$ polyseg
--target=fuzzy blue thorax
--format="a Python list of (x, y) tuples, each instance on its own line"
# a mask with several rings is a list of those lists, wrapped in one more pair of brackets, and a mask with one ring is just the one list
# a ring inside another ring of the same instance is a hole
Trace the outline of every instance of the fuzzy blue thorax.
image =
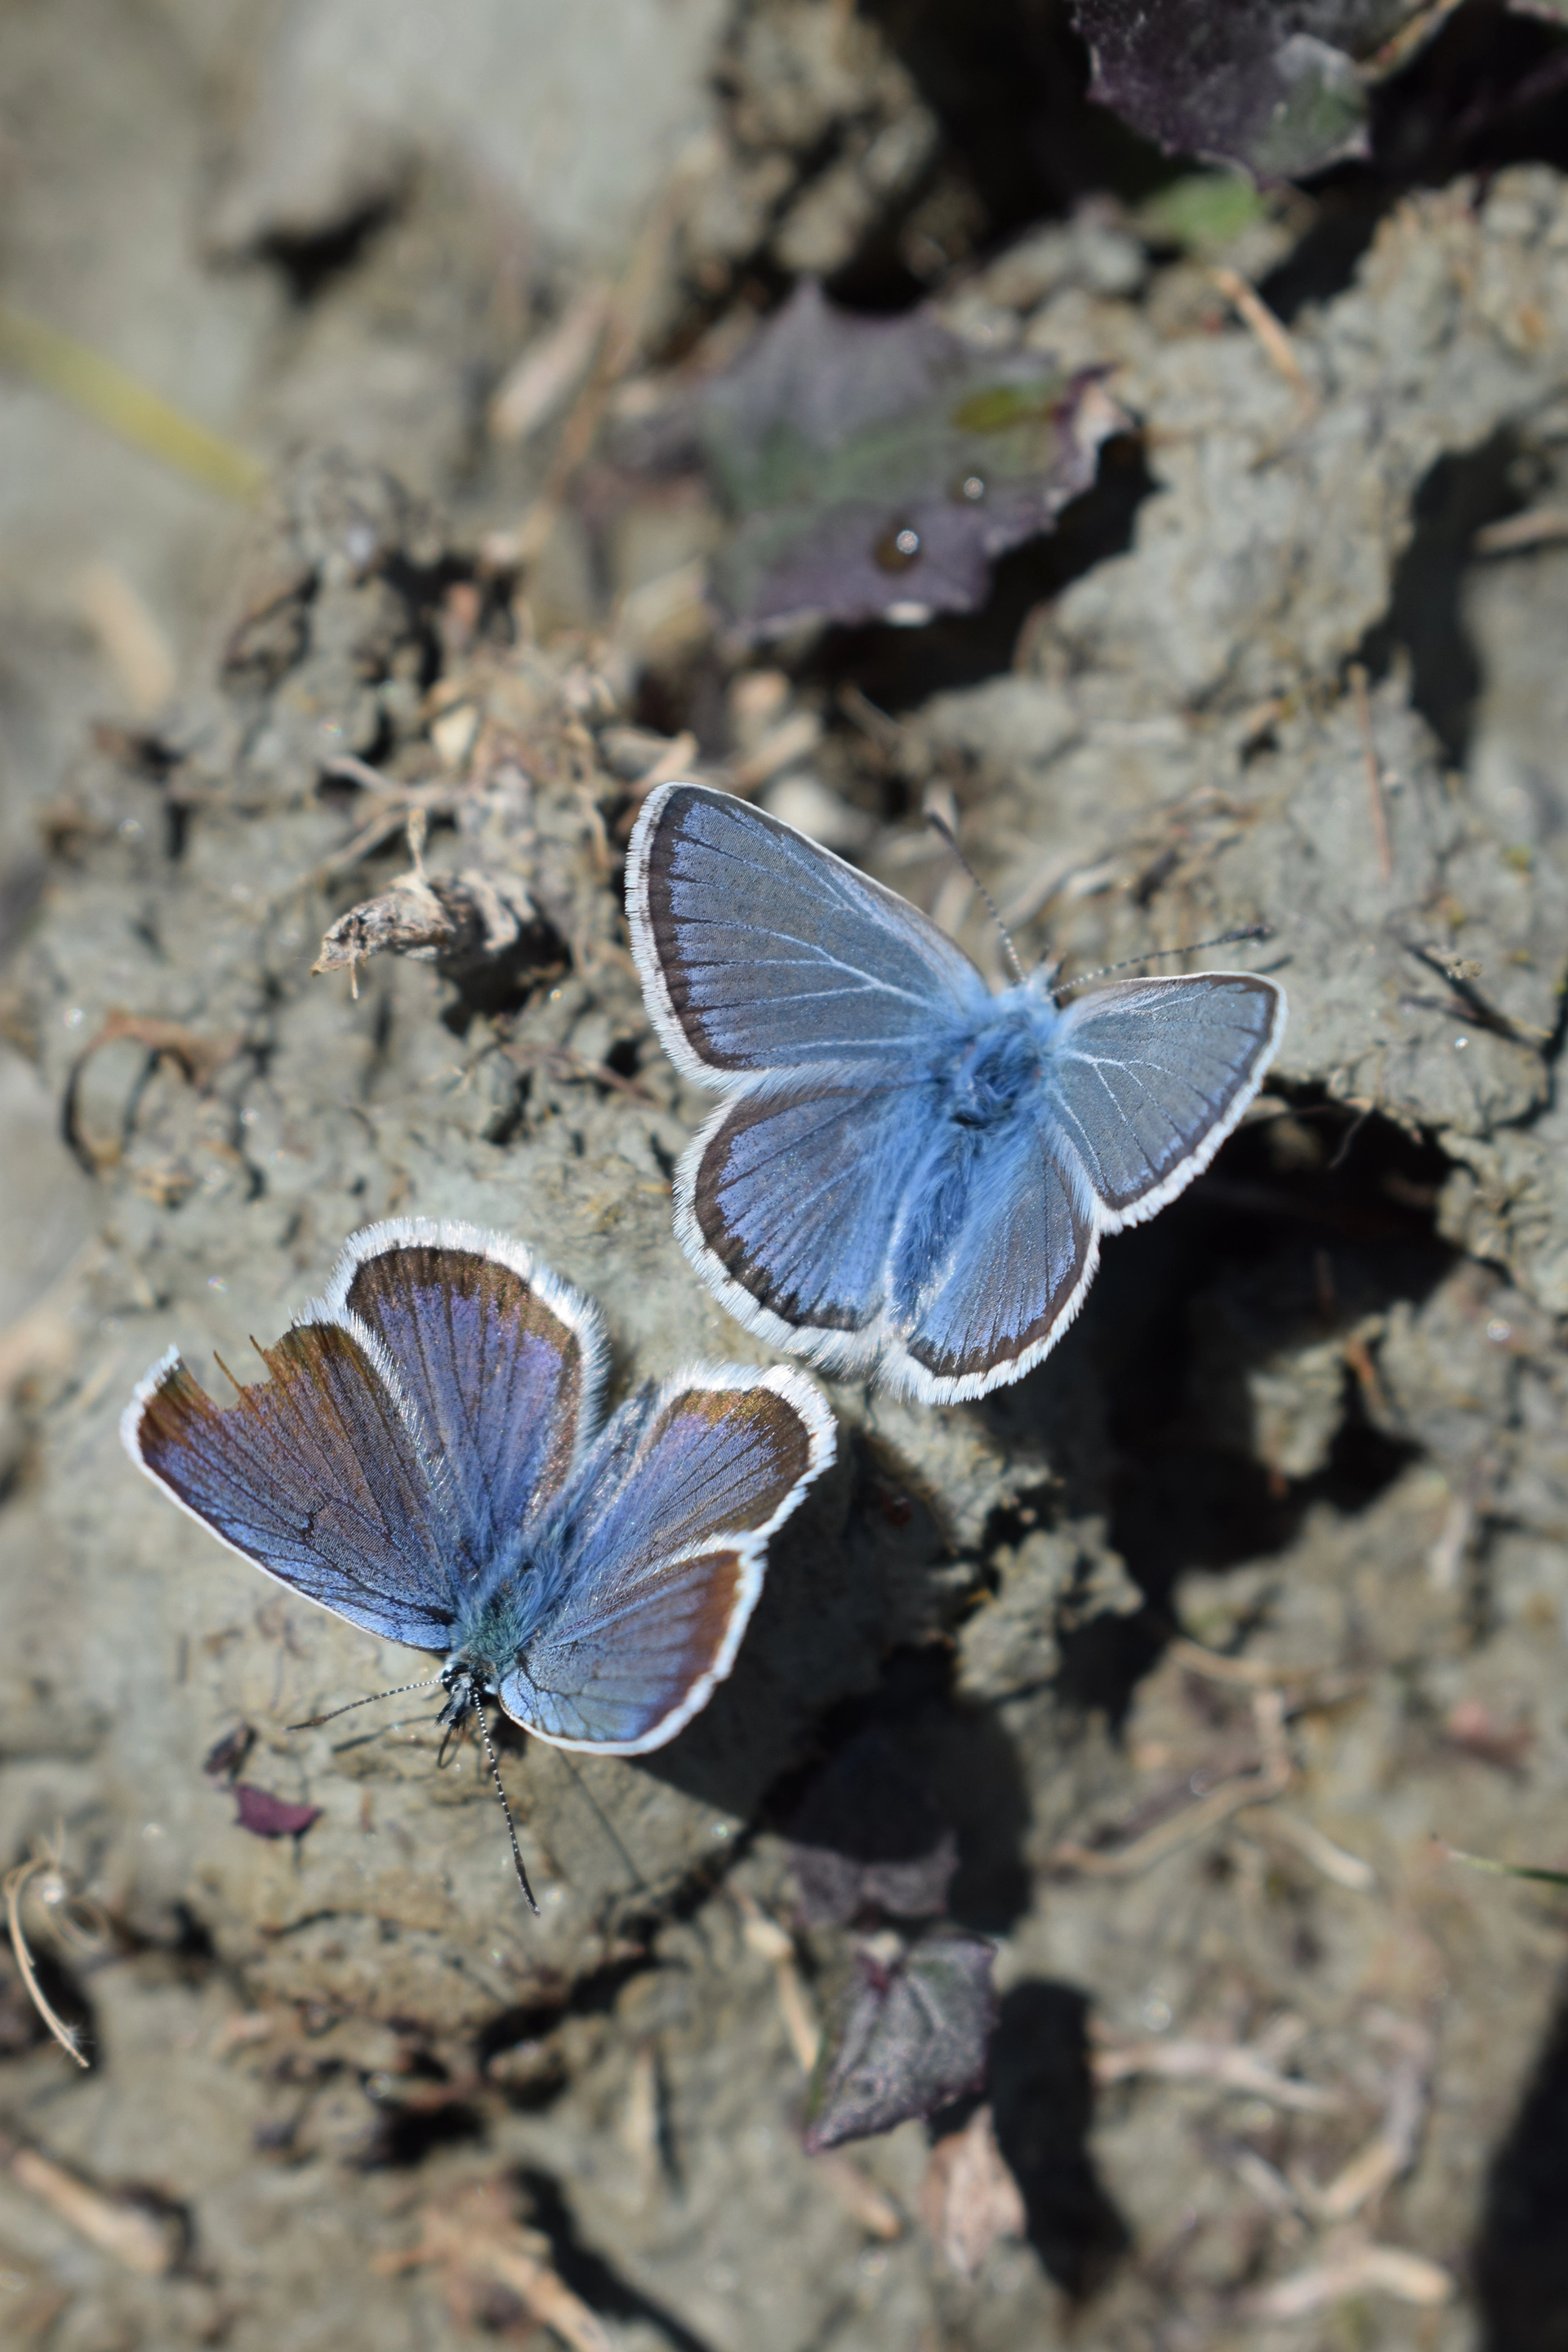
[(564, 1516), (557, 1509), (522, 1545), (513, 1546), (479, 1573), (454, 1624), (447, 1666), (467, 1669), (483, 1689), (494, 1690), (552, 1608), (570, 1572)]
[(971, 1029), (960, 1032), (931, 1073), (949, 1118), (960, 1127), (976, 1130), (997, 1126), (1011, 1116), (1021, 1101), (1036, 1093), (1060, 1016), (1056, 1004), (1026, 982), (997, 996), (987, 1014)]

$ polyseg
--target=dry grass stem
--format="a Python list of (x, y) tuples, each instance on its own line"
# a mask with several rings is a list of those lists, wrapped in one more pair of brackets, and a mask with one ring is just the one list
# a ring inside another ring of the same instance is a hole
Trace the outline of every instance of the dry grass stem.
[(1232, 268), (1218, 266), (1210, 270), (1211, 281), (1224, 296), (1257, 340), (1271, 365), (1310, 404), (1314, 396), (1287, 329), (1245, 278)]
[(1396, 2300), (1423, 2308), (1437, 2308), (1452, 2300), (1456, 2285), (1450, 2273), (1434, 2262), (1402, 2248), (1376, 2244), (1359, 2238), (1343, 2242), (1322, 2263), (1302, 2269), (1247, 2299), (1246, 2309), (1252, 2317), (1285, 2320), (1300, 2318), (1368, 2293), (1382, 2292)]
[(79, 2047), (78, 2031), (64, 2022), (49, 2002), (39, 1983), (22, 1925), (21, 1898), (30, 1878), (44, 1868), (60, 1875), (62, 1864), (58, 1853), (47, 1851), (36, 1852), (31, 1860), (13, 1869), (3, 1881), (8, 1925), (14, 1956), (27, 1995), (50, 2033), (79, 2067), (88, 2068), (90, 2062)]
[(1393, 856), (1381, 767), (1372, 719), (1367, 673), (1363, 664), (1351, 664), (1346, 675), (1355, 701), (1357, 719), (1363, 737), (1369, 803), (1381, 877), (1385, 885), (1393, 880)]
[(1257, 1769), (1222, 1783), (1178, 1813), (1121, 1847), (1100, 1850), (1069, 1840), (1059, 1843), (1048, 1858), (1053, 1866), (1089, 1876), (1106, 1878), (1135, 1876), (1194, 1840), (1203, 1837), (1247, 1806), (1268, 1801), (1289, 1787), (1293, 1772), (1285, 1737), (1285, 1704), (1279, 1691), (1265, 1689), (1254, 1693), (1253, 1708), (1262, 1754)]

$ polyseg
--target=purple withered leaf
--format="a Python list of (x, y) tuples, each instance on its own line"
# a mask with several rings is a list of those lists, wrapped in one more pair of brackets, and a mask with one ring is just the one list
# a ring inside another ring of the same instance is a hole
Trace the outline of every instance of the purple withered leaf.
[(1074, 0), (1073, 16), (1090, 49), (1094, 72), (1089, 95), (1168, 150), (1243, 164), (1261, 180), (1283, 180), (1366, 152), (1367, 82), (1361, 68), (1394, 35), (1422, 14), (1427, 0), (1166, 0), (1152, 9), (1142, 0)]
[(893, 1742), (873, 1727), (854, 1738), (814, 1780), (789, 1823), (789, 1860), (800, 1895), (800, 1916), (806, 1925), (845, 1924), (870, 1910), (903, 1919), (928, 1916), (945, 1909), (947, 1887), (957, 1864), (956, 1835), (943, 1822), (921, 1779)]
[(321, 1816), (321, 1808), (290, 1802), (253, 1784), (240, 1782), (234, 1787), (238, 1824), (257, 1836), (270, 1838), (303, 1835)]
[(703, 394), (698, 425), (708, 469), (736, 520), (732, 537), (716, 572), (715, 591), (742, 632), (761, 638), (804, 620), (922, 623), (939, 612), (972, 610), (984, 603), (994, 558), (1051, 527), (1063, 507), (1094, 482), (1100, 443), (1128, 425), (1092, 370), (1068, 376), (1039, 354), (989, 355), (952, 335), (926, 306), (893, 319), (858, 316), (830, 306), (816, 281), (804, 280), (733, 368)]
[(986, 1939), (954, 1928), (933, 1928), (889, 1958), (869, 1945), (858, 1949), (855, 1984), (826, 2031), (808, 2095), (804, 2138), (809, 2153), (888, 2130), (910, 2116), (929, 2116), (949, 2102), (978, 2087), (984, 2076), (987, 2046), (997, 2010), (993, 1980), (994, 1947)]

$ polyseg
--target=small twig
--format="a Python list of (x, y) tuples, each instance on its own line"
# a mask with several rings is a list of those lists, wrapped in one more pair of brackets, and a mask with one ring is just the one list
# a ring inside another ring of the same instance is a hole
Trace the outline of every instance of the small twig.
[(1258, 1769), (1222, 1783), (1185, 1809), (1122, 1847), (1101, 1851), (1086, 1847), (1074, 1841), (1063, 1841), (1048, 1857), (1052, 1864), (1094, 1877), (1115, 1878), (1137, 1875), (1182, 1847), (1207, 1834), (1247, 1805), (1269, 1802), (1290, 1784), (1292, 1769), (1285, 1739), (1285, 1703), (1278, 1690), (1263, 1689), (1254, 1693), (1253, 1707), (1262, 1754)]
[(655, 1097), (637, 1081), (626, 1078), (606, 1065), (585, 1058), (571, 1048), (515, 1039), (502, 1049), (510, 1059), (531, 1063), (565, 1080), (590, 1081), (611, 1089), (645, 1107), (659, 1108)]
[(1385, 1423), (1390, 1417), (1389, 1407), (1375, 1364), (1365, 1339), (1360, 1333), (1352, 1333), (1345, 1339), (1343, 1351), (1346, 1363), (1355, 1379), (1369, 1414), (1374, 1423)]
[(19, 2185), (40, 2200), (90, 2243), (142, 2276), (166, 2275), (180, 2256), (184, 2234), (175, 2214), (133, 2196), (120, 2196), (100, 2189), (32, 2147), (19, 2144), (0, 2129), (0, 2162)]
[(689, 730), (674, 737), (648, 768), (628, 789), (633, 796), (639, 801), (662, 784), (690, 776), (699, 754), (698, 738)]
[(1211, 2082), (1234, 2094), (1263, 2098), (1274, 2105), (1299, 2112), (1331, 2113), (1342, 2109), (1345, 2101), (1336, 2093), (1282, 2074), (1256, 2050), (1232, 2044), (1190, 2040), (1149, 2039), (1125, 2045), (1102, 2045), (1090, 2055), (1090, 2071), (1097, 2084), (1107, 2085), (1140, 2074), (1173, 2080)]
[(1376, 1888), (1376, 1876), (1372, 1865), (1360, 1856), (1342, 1849), (1314, 1825), (1284, 1811), (1272, 1809), (1261, 1814), (1257, 1824), (1243, 1823), (1238, 1816), (1237, 1825), (1272, 1836), (1291, 1848), (1331, 1883), (1352, 1891), (1365, 1893)]
[(27, 1995), (53, 2037), (81, 2068), (88, 2069), (90, 2062), (79, 2047), (78, 2031), (65, 2023), (51, 2005), (39, 1984), (21, 1921), (21, 1897), (28, 1881), (37, 1871), (47, 1867), (61, 1871), (61, 1854), (42, 1850), (7, 1874), (3, 1885), (13, 1952)]
[(1381, 768), (1374, 738), (1365, 667), (1358, 663), (1350, 665), (1346, 674), (1355, 703), (1358, 722), (1363, 736), (1369, 801), (1382, 879), (1385, 885), (1392, 881), (1394, 866)]
[(1217, 266), (1210, 270), (1210, 280), (1232, 305), (1278, 373), (1310, 404), (1315, 397), (1286, 327), (1243, 277), (1230, 267)]
[(1294, 2320), (1355, 2296), (1379, 2291), (1418, 2307), (1437, 2307), (1451, 2300), (1456, 2287), (1451, 2274), (1436, 2263), (1402, 2248), (1373, 2244), (1356, 2233), (1347, 2235), (1325, 2262), (1298, 2272), (1247, 2299), (1245, 2308), (1250, 2317)]
[(731, 1892), (742, 1918), (743, 1938), (749, 1948), (773, 1966), (781, 2013), (791, 2045), (803, 2072), (809, 2075), (815, 2068), (822, 2036), (798, 1969), (793, 1938), (743, 1889), (735, 1888)]
[(1535, 508), (1482, 527), (1475, 534), (1471, 543), (1473, 552), (1484, 555), (1503, 554), (1525, 551), (1542, 544), (1568, 538), (1568, 507), (1544, 507)]
[(427, 2263), (495, 2282), (518, 2298), (531, 2320), (551, 2328), (574, 2352), (613, 2352), (609, 2336), (593, 2310), (563, 2283), (550, 2263), (550, 2242), (542, 2232), (522, 2227), (511, 2216), (504, 2191), (481, 2189), (462, 2195), (446, 2209), (431, 2202), (423, 2210), (421, 2240), (415, 2248), (372, 2256), (372, 2268), (385, 2276)]

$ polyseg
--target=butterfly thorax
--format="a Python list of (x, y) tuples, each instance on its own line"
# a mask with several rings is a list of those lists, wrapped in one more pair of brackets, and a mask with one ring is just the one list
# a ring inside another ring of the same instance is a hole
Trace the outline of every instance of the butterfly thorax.
[(442, 1679), (452, 1689), (451, 1678), (466, 1675), (481, 1690), (493, 1691), (517, 1663), (519, 1655), (550, 1609), (561, 1585), (563, 1564), (557, 1546), (547, 1543), (493, 1565), (489, 1574), (479, 1578), (453, 1625), (453, 1641)]
[(948, 1116), (960, 1127), (982, 1129), (1002, 1124), (1037, 1087), (1051, 1034), (1059, 1017), (1054, 1007), (1019, 987), (996, 999), (994, 1011), (979, 1028), (960, 1034), (955, 1052), (939, 1076)]

